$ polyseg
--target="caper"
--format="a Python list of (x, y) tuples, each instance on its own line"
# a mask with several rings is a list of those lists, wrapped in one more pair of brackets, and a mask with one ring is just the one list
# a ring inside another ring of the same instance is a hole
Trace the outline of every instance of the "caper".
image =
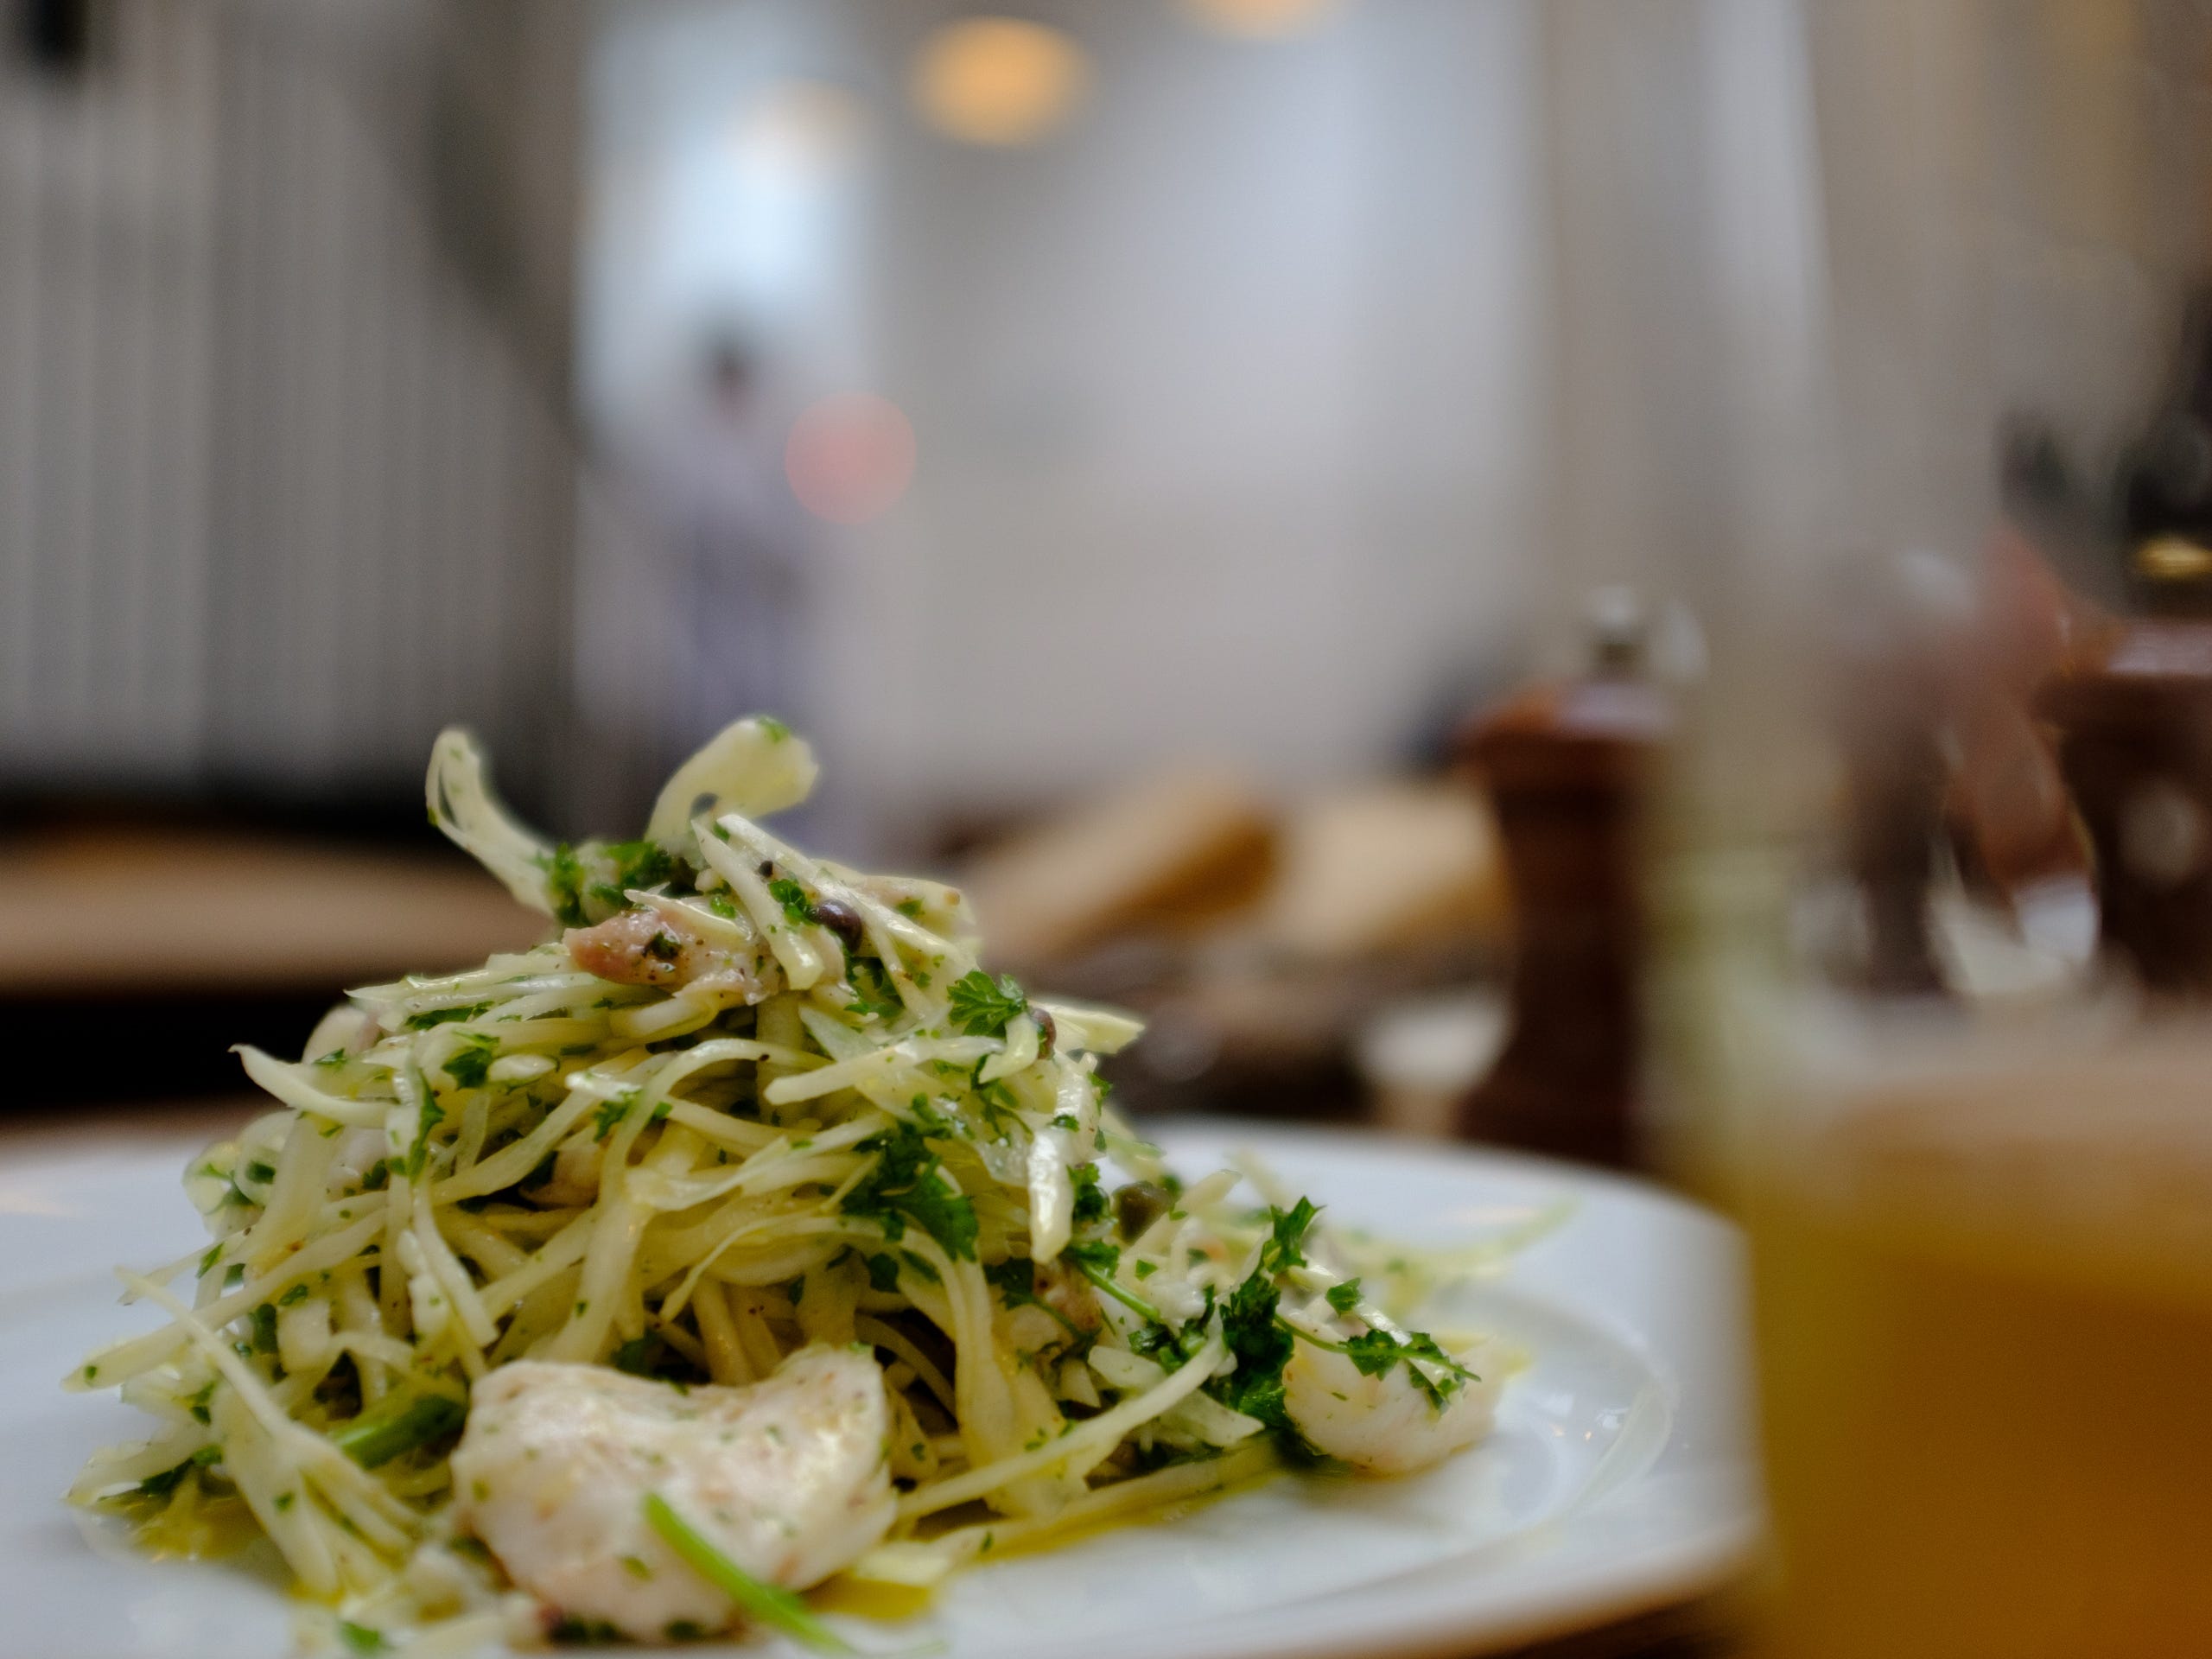
[(857, 951), (863, 941), (865, 931), (861, 918), (855, 910), (841, 901), (829, 899), (816, 902), (812, 906), (813, 919), (838, 936), (849, 955)]
[(1172, 1197), (1165, 1188), (1147, 1181), (1135, 1181), (1122, 1186), (1113, 1194), (1117, 1229), (1123, 1242), (1134, 1241), (1172, 1207)]

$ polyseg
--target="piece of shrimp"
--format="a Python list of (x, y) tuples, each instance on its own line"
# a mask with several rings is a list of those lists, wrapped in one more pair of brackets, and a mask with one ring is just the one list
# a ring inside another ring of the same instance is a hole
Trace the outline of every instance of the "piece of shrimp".
[(794, 1354), (766, 1381), (742, 1387), (696, 1386), (687, 1390), (595, 1365), (522, 1361), (497, 1369), (476, 1386), (465, 1432), (451, 1459), (461, 1522), (489, 1548), (510, 1577), (561, 1616), (652, 1641), (727, 1627), (735, 1612), (728, 1596), (696, 1573), (645, 1521), (643, 1500), (656, 1492), (748, 1574), (788, 1589), (805, 1588), (848, 1564), (882, 1539), (896, 1513), (885, 1452), (891, 1419), (880, 1370), (868, 1349), (813, 1346)]
[(1284, 1368), (1285, 1406), (1300, 1433), (1316, 1450), (1363, 1473), (1397, 1476), (1431, 1466), (1488, 1433), (1492, 1426), (1504, 1367), (1487, 1361), (1480, 1350), (1458, 1356), (1476, 1376), (1462, 1382), (1439, 1407), (1414, 1381), (1402, 1361), (1376, 1376), (1363, 1375), (1347, 1355), (1300, 1339)]

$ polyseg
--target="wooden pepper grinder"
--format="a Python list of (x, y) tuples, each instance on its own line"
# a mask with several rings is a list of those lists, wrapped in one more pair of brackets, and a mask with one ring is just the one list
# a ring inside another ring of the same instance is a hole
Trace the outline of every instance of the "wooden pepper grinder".
[(1640, 969), (1643, 933), (1637, 839), (1652, 760), (1670, 727), (1667, 697), (1641, 674), (1644, 632), (1640, 612), (1622, 594), (1606, 594), (1593, 607), (1594, 666), (1582, 677), (1535, 686), (1474, 717), (1459, 739), (1462, 764), (1489, 791), (1501, 830), (1515, 903), (1516, 952), (1510, 991), (1512, 1032), (1497, 1065), (1464, 1103), (1457, 1125), (1461, 1136), (1619, 1166), (1637, 1162), (1637, 1102), (1641, 1053)]
[(2198, 996), (2212, 994), (2212, 623), (2147, 620), (2130, 624), (2094, 659), (2071, 666), (2048, 683), (2037, 702), (2060, 734), (2060, 760), (2067, 783), (2095, 849), (2101, 934), (2106, 945), (2132, 963), (2147, 988), (2158, 993)]

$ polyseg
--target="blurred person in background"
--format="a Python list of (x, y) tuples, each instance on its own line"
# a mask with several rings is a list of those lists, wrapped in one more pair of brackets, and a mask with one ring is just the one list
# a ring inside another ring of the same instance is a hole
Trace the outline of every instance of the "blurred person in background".
[(763, 711), (802, 722), (808, 531), (783, 474), (781, 435), (788, 423), (774, 415), (758, 355), (735, 329), (703, 330), (693, 365), (663, 406), (646, 417), (632, 448), (631, 468), (670, 565), (665, 625), (671, 703), (664, 738), (673, 756), (688, 753), (739, 712)]

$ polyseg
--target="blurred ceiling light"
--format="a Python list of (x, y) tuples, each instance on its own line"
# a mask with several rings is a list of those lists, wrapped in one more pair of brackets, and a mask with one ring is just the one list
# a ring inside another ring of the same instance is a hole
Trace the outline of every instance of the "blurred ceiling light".
[(904, 412), (885, 397), (857, 392), (825, 398), (809, 407), (793, 424), (785, 448), (785, 474), (795, 496), (811, 514), (833, 524), (855, 526), (880, 517), (901, 498), (913, 476), (916, 459), (915, 435)]
[(1301, 33), (1318, 26), (1338, 9), (1337, 0), (1184, 0), (1185, 8), (1198, 23), (1219, 33), (1248, 39), (1274, 39)]
[(732, 125), (729, 137), (740, 168), (763, 178), (795, 182), (820, 182), (851, 166), (861, 155), (869, 137), (870, 113), (861, 99), (849, 89), (824, 81), (792, 79), (772, 83), (751, 99)]
[(1067, 34), (1040, 23), (1007, 17), (975, 16), (944, 24), (926, 37), (914, 57), (910, 77), (910, 92), (920, 115), (943, 133), (969, 143), (1014, 147), (1034, 142), (1063, 124), (1080, 100), (1090, 76), (1086, 59), (1079, 45)]

